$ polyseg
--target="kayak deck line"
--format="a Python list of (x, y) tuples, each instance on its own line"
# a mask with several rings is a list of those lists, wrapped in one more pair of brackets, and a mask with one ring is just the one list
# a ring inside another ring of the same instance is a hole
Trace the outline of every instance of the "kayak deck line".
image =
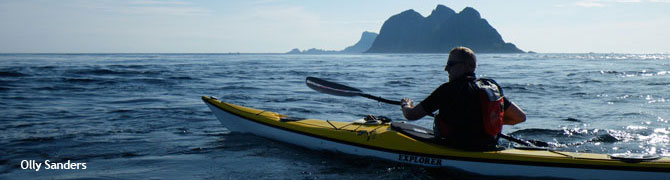
[[(557, 154), (552, 152), (533, 150), (509, 149), (498, 151), (472, 152), (459, 150), (416, 140), (401, 133), (392, 130), (388, 124), (359, 124), (359, 126), (350, 126), (354, 123), (308, 119), (295, 122), (280, 122), (280, 117), (288, 117), (275, 112), (258, 110), (222, 102), (214, 98), (203, 96), (202, 98), (223, 124), (232, 131), (247, 132), (273, 139), (279, 140), (313, 149), (330, 149), (316, 144), (305, 144), (284, 140), (258, 132), (254, 132), (255, 127), (244, 127), (263, 125), (289, 134), (276, 134), (281, 136), (291, 134), (306, 138), (322, 140), (320, 145), (335, 143), (336, 146), (345, 146), (349, 148), (360, 148), (365, 151), (372, 151), (387, 155), (391, 153), (396, 154), (396, 158), (382, 157), (372, 154), (363, 155), (378, 157), (394, 161), (416, 164), (399, 159), (403, 154), (415, 157), (438, 158), (447, 163), (494, 163), (499, 165), (547, 168), (567, 168), (573, 171), (582, 171), (577, 169), (588, 169), (604, 171), (635, 173), (642, 173), (644, 178), (647, 174), (667, 173), (662, 177), (668, 177), (670, 170), (670, 158), (665, 157), (655, 160), (632, 163), (615, 160), (604, 154), (561, 152)], [(328, 123), (332, 123), (338, 130), (329, 127)], [(236, 119), (252, 122), (251, 124)], [(339, 152), (341, 149), (331, 149)], [(430, 164), (420, 164), (430, 166)]]
[[(334, 130), (341, 131), (356, 132), (360, 127), (364, 125), (365, 124), (361, 124), (352, 122), (348, 123), (343, 126), (339, 128), (338, 128), (328, 120), (325, 120), (327, 123), (331, 125), (331, 127), (325, 126), (319, 125), (321, 124), (316, 124), (304, 122), (304, 120), (310, 120), (308, 119), (304, 119), (300, 120), (288, 121), (289, 122), (308, 125), (312, 126), (328, 128), (333, 128)], [(356, 129), (352, 130), (345, 130), (341, 128), (343, 128), (351, 125), (353, 124), (357, 124), (359, 125)], [(268, 112), (273, 113), (275, 112), (265, 111), (267, 110), (263, 110), (260, 112), (253, 115), (259, 116), (263, 116), (261, 114)], [(228, 106), (231, 108), (236, 109), (239, 111), (244, 111), (233, 106)], [(283, 118), (287, 118), (290, 116), (287, 116), (279, 114), (280, 115), (280, 119)]]
[[(336, 131), (339, 131), (356, 132), (360, 135), (365, 134), (367, 135), (367, 139), (369, 142), (371, 134), (372, 135), (376, 135), (376, 129), (378, 129), (382, 127), (380, 126), (376, 128), (371, 131), (358, 131), (359, 128), (363, 126), (363, 124), (351, 122), (352, 123), (347, 123), (347, 124), (340, 128), (338, 128), (334, 125), (328, 120), (324, 120)], [(359, 125), (356, 129), (352, 130), (341, 129), (348, 126), (353, 124), (355, 124)], [(327, 128), (331, 128), (330, 127), (317, 125), (318, 124), (311, 124), (303, 122), (295, 122), (298, 123), (303, 124), (310, 125)]]
[(326, 120), (326, 122), (330, 125), (336, 130), (338, 130), (338, 128), (333, 125), (329, 120)]
[(562, 155), (566, 157), (572, 158), (573, 159), (577, 159), (577, 157), (563, 153), (558, 151), (546, 149), (548, 150), (545, 150), (556, 154)]
[[(293, 122), (302, 124), (316, 126), (325, 127), (327, 126), (323, 126), (316, 124), (312, 124), (304, 122), (301, 121), (308, 120), (310, 119), (300, 119), (302, 120), (298, 120), (284, 121), (287, 122)], [(334, 125), (328, 120), (325, 120), (327, 123), (331, 125), (334, 130), (341, 130), (341, 128), (343, 128), (352, 124), (357, 124), (352, 122), (347, 124), (340, 128), (338, 128)], [(254, 115), (258, 116), (262, 116), (260, 115), (266, 112), (270, 112), (271, 111), (262, 110), (262, 111)], [(244, 111), (233, 106), (229, 106), (232, 108), (234, 108), (238, 110), (239, 111)], [(281, 115), (280, 119), (283, 118), (288, 118), (288, 116), (282, 115)], [(211, 98), (213, 98), (212, 96)], [(329, 126), (328, 128), (330, 128)]]
[(263, 112), (268, 112), (264, 110), (259, 113), (255, 115), (260, 116), (260, 114), (265, 113)]

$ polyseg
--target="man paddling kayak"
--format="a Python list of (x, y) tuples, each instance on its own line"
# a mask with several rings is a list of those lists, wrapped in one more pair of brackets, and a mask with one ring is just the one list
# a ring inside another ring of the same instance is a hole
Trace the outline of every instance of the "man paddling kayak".
[(471, 49), (464, 47), (458, 47), (451, 50), (445, 69), (449, 75), (449, 82), (443, 84), (435, 90), (416, 107), (412, 99), (404, 98), (401, 101), (403, 115), (409, 120), (417, 120), (436, 111), (440, 110), (434, 121), (434, 133), (446, 145), (469, 150), (484, 150), (494, 148), (497, 143), (497, 136), (500, 132), (503, 124), (512, 125), (524, 122), (526, 118), (523, 110), (503, 96), (502, 89), (492, 79), (476, 79), (475, 73), (476, 65), (476, 56)]

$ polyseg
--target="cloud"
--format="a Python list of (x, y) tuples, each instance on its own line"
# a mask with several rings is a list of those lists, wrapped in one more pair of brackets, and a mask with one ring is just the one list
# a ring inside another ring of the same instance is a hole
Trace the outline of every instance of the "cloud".
[(257, 5), (261, 5), (272, 4), (280, 2), (282, 0), (258, 0), (254, 1), (251, 1), (251, 3)]
[(191, 3), (175, 0), (165, 0), (161, 1), (157, 0), (141, 0), (137, 1), (133, 1), (129, 3), (131, 4), (150, 5), (187, 5), (191, 4)]
[(267, 20), (275, 22), (279, 21), (300, 22), (306, 24), (317, 24), (321, 22), (318, 14), (306, 11), (304, 7), (296, 6), (275, 6), (271, 7), (259, 7), (253, 12), (252, 17), (262, 20)]
[(195, 7), (177, 7), (155, 6), (149, 7), (130, 7), (119, 9), (111, 9), (114, 11), (128, 14), (149, 15), (164, 15), (185, 16), (189, 16), (206, 15), (211, 14), (212, 11), (203, 8)]
[(639, 3), (643, 1), (641, 0), (618, 0), (615, 2), (622, 3)]
[(191, 3), (178, 0), (167, 0), (163, 1), (155, 0), (122, 0), (120, 1), (104, 0), (98, 1), (79, 1), (75, 6), (107, 12), (116, 13), (138, 15), (148, 15), (171, 16), (189, 16), (210, 15), (213, 11), (206, 8), (197, 6)]
[(598, 7), (603, 7), (606, 5), (598, 1), (578, 1), (580, 2), (575, 2), (574, 5), (576, 6), (589, 8)]
[[(615, 3), (670, 3), (670, 0), (583, 0), (572, 3), (575, 6), (589, 8), (599, 8), (614, 4)], [(564, 7), (566, 6), (560, 5), (554, 5), (557, 7)]]
[(616, 3), (670, 3), (670, 0), (584, 0), (576, 2), (575, 1), (574, 5), (582, 7), (603, 7), (607, 5), (607, 4)]

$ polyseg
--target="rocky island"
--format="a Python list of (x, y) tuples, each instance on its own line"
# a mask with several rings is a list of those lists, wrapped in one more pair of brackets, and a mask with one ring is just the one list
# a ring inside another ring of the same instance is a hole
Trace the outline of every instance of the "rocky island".
[(289, 54), (350, 54), (363, 53), (369, 49), (375, 40), (378, 35), (379, 34), (375, 33), (367, 31), (363, 32), (359, 41), (355, 44), (351, 46), (347, 47), (343, 50), (339, 51), (331, 50), (327, 50), (312, 48), (307, 50), (301, 51), (300, 49), (296, 48), (295, 48), (290, 51), (286, 53)]
[(425, 17), (411, 9), (400, 13), (391, 17), (384, 22), (379, 34), (367, 31), (363, 33), (360, 40), (354, 45), (348, 47), (340, 51), (316, 49), (314, 48), (302, 51), (296, 48), (286, 53), (293, 54), (336, 54), (367, 53), (447, 53), (453, 48), (459, 46), (465, 46), (471, 48), (477, 53), (525, 53), (511, 43), (506, 43), (496, 29), (491, 26), (486, 19), (483, 19), (478, 11), (473, 8), (469, 7), (464, 8), (461, 12), (457, 13), (453, 10), (443, 5), (438, 5), (429, 16)]
[(443, 5), (438, 5), (428, 17), (424, 17), (415, 11), (411, 9), (390, 17), (383, 25), (378, 36), (368, 51), (368, 53), (445, 53), (450, 51), (453, 47), (462, 46), (468, 47), (479, 53), (524, 53), (512, 43), (505, 43), (499, 33), (484, 19), (480, 15), (478, 11), (470, 7), (464, 8), (461, 12), (457, 13), (453, 10)]

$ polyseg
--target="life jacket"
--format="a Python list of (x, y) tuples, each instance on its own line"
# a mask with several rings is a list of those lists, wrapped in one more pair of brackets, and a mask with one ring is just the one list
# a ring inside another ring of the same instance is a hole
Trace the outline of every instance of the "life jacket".
[(494, 138), (502, 131), (504, 110), (503, 107), (504, 105), (503, 92), (499, 85), (495, 81), (491, 79), (483, 78), (475, 80), (475, 84), (479, 91), (480, 99), (481, 103), (482, 119), (484, 127), (486, 134)]

